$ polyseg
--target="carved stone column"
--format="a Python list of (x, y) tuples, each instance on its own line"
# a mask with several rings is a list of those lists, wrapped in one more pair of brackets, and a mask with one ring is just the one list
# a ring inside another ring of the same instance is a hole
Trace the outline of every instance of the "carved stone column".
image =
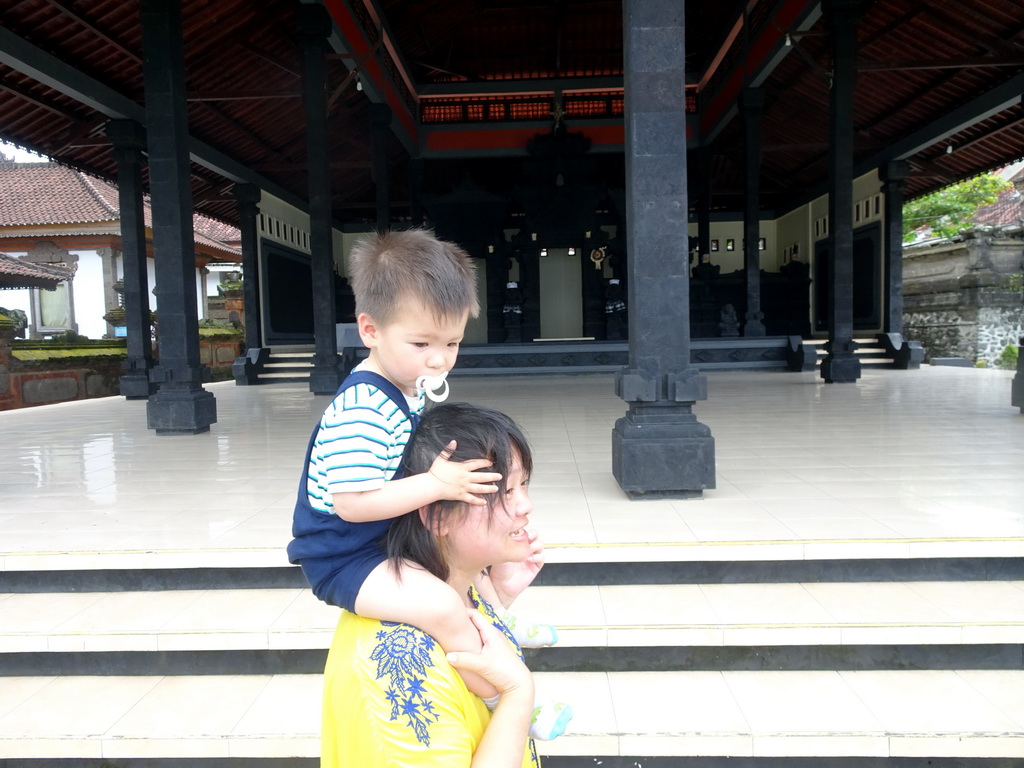
[(744, 126), (745, 144), (745, 177), (743, 239), (746, 309), (743, 333), (744, 337), (762, 337), (766, 334), (761, 307), (760, 253), (759, 248), (759, 211), (761, 148), (761, 121), (765, 96), (763, 90), (749, 87), (740, 94), (740, 108)]
[(128, 399), (144, 399), (157, 392), (157, 385), (150, 380), (150, 372), (154, 365), (151, 324), (142, 178), (143, 151), (147, 145), (144, 128), (136, 122), (128, 120), (113, 120), (106, 124), (106, 134), (114, 148), (114, 155), (117, 165), (122, 252), (122, 271), (127, 350), (127, 357), (124, 363), (125, 372), (120, 379), (120, 393)]
[(249, 385), (258, 383), (259, 370), (269, 358), (269, 349), (262, 347), (262, 320), (260, 308), (260, 285), (257, 224), (258, 206), (262, 195), (260, 188), (252, 184), (236, 184), (233, 191), (238, 205), (240, 235), (242, 256), (243, 296), (245, 310), (244, 333), (245, 355), (235, 359), (231, 369), (237, 385)]
[(160, 388), (147, 402), (148, 426), (159, 435), (205, 433), (217, 419), (215, 396), (202, 388), (205, 367), (200, 364), (192, 201), (181, 7), (177, 0), (141, 0), (142, 41), (154, 256), (157, 288), (160, 343), (160, 363), (151, 370), (151, 378)]
[(1019, 408), (1021, 413), (1024, 414), (1024, 335), (1019, 338), (1017, 367), (1015, 375), (1011, 383), (1011, 405)]
[(390, 203), (389, 162), (387, 142), (391, 128), (392, 110), (386, 103), (371, 103), (370, 114), (374, 178), (376, 197), (376, 225), (379, 232), (390, 230)]
[(337, 352), (336, 328), (335, 274), (333, 256), (332, 214), (328, 141), (326, 75), (327, 40), (333, 29), (330, 17), (324, 6), (317, 4), (301, 4), (298, 8), (302, 55), (303, 101), (306, 123), (308, 177), (309, 181), (310, 239), (315, 350), (309, 388), (315, 394), (334, 394), (343, 379)]
[(702, 263), (704, 256), (710, 256), (710, 242), (711, 198), (712, 194), (711, 179), (711, 150), (705, 146), (693, 151), (696, 169), (696, 177), (698, 189), (698, 196), (697, 205), (698, 243), (696, 263)]
[(884, 332), (902, 334), (904, 305), (903, 298), (902, 256), (903, 248), (903, 186), (909, 172), (909, 164), (905, 161), (892, 161), (880, 169), (880, 174), (883, 185), (885, 224), (885, 301)]
[(616, 376), (616, 392), (629, 406), (627, 414), (616, 422), (612, 435), (613, 475), (630, 498), (699, 497), (705, 488), (715, 488), (714, 441), (708, 428), (696, 420), (692, 405), (707, 396), (707, 379), (690, 365), (688, 230), (686, 152), (684, 4), (673, 0), (625, 0), (623, 10), (626, 110), (626, 217), (628, 256), (629, 366)]
[(861, 377), (860, 360), (854, 355), (853, 326), (853, 122), (853, 101), (855, 78), (855, 64), (857, 0), (828, 0), (826, 12), (829, 16), (830, 47), (833, 58), (832, 87), (830, 91), (829, 202), (829, 257), (831, 261), (829, 272), (829, 331), (828, 352), (821, 365), (821, 376), (827, 383), (852, 383)]
[[(103, 305), (106, 311), (121, 307), (120, 293), (113, 287), (119, 279), (117, 264), (120, 253), (116, 248), (105, 247), (97, 249), (97, 255), (100, 259), (103, 285)], [(108, 321), (105, 337), (113, 337), (113, 325)]]

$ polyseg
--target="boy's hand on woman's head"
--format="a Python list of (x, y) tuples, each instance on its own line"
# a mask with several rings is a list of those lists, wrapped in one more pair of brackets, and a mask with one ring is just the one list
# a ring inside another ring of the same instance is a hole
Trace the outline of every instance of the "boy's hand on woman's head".
[(439, 500), (459, 501), (475, 505), (485, 505), (487, 501), (474, 494), (488, 494), (497, 492), (496, 483), (503, 478), (499, 473), (477, 471), (492, 466), (492, 461), (485, 459), (476, 459), (459, 462), (451, 461), (452, 455), (458, 444), (453, 439), (431, 464), (429, 472), (441, 485), (441, 494)]

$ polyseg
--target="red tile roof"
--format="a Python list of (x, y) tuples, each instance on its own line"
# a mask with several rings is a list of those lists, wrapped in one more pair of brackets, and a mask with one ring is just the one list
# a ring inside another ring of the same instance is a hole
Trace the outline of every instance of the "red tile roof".
[(1021, 167), (1007, 179), (1014, 185), (1000, 192), (996, 202), (979, 208), (972, 219), (976, 224), (1008, 228), (1024, 226), (1024, 167)]
[(70, 279), (71, 273), (65, 270), (54, 266), (30, 263), (0, 252), (0, 288), (44, 288), (51, 289), (56, 287), (60, 282)]
[[(103, 180), (55, 163), (0, 163), (0, 227), (52, 225), (96, 225), (119, 221), (119, 195), (116, 187)], [(240, 257), (240, 233), (235, 227), (199, 214), (193, 214), (193, 225), (196, 243), (221, 253), (221, 258), (236, 262)], [(144, 219), (147, 227), (151, 227), (151, 209), (147, 198), (144, 202)]]
[(108, 197), (97, 191), (96, 185), (101, 183), (69, 168), (52, 163), (24, 164), (15, 163), (0, 165), (0, 226), (21, 226), (28, 225), (94, 223), (119, 220), (116, 189), (113, 193), (113, 206)]

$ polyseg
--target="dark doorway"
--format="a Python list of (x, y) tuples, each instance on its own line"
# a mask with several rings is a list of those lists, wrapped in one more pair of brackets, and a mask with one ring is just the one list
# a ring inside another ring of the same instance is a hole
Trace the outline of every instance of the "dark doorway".
[[(881, 237), (882, 230), (879, 222), (853, 231), (853, 327), (855, 331), (873, 331), (881, 328), (881, 266), (882, 260)], [(828, 332), (830, 306), (828, 284), (830, 272), (829, 240), (818, 241), (815, 247), (814, 280), (815, 302), (815, 332)]]
[(314, 342), (314, 326), (312, 300), (311, 260), (309, 255), (285, 247), (277, 243), (263, 240), (261, 244), (264, 266), (262, 285), (265, 325), (265, 337), (267, 345), (280, 344), (310, 344)]

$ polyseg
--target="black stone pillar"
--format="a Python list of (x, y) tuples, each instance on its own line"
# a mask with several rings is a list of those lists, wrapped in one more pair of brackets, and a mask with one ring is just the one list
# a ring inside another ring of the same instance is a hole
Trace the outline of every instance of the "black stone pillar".
[(825, 4), (833, 62), (832, 83), (830, 94), (830, 129), (829, 166), (830, 176), (829, 209), (829, 331), (828, 352), (821, 365), (821, 377), (828, 383), (854, 383), (861, 375), (860, 360), (854, 355), (853, 326), (853, 120), (857, 7), (857, 0), (828, 0)]
[(181, 8), (178, 0), (141, 0), (141, 21), (152, 218), (153, 247), (158, 304), (159, 364), (151, 370), (151, 378), (160, 388), (147, 402), (148, 426), (159, 435), (205, 433), (217, 419), (215, 397), (201, 386), (205, 367), (200, 364), (193, 223)]
[(233, 190), (238, 206), (240, 238), (242, 257), (243, 293), (245, 320), (245, 345), (249, 349), (262, 348), (262, 332), (259, 299), (260, 276), (259, 278), (257, 225), (258, 207), (261, 197), (261, 190), (255, 184), (236, 184)]
[(257, 220), (261, 191), (258, 186), (251, 184), (235, 184), (233, 191), (238, 206), (242, 259), (244, 314), (244, 340), (246, 353), (233, 361), (232, 372), (237, 385), (251, 385), (259, 383), (259, 372), (270, 356), (270, 349), (262, 347), (262, 323), (260, 307), (260, 277), (259, 273)]
[(1019, 337), (1018, 358), (1015, 374), (1011, 382), (1011, 405), (1020, 409), (1021, 414), (1024, 414), (1024, 336)]
[(332, 31), (332, 23), (325, 8), (318, 4), (301, 4), (299, 8), (299, 25), (302, 42), (303, 103), (307, 127), (307, 155), (309, 191), (311, 267), (313, 287), (313, 307), (315, 350), (310, 378), (310, 391), (319, 395), (335, 394), (343, 378), (339, 365), (336, 337), (335, 272), (333, 257), (332, 213), (329, 163), (326, 84), (326, 59), (327, 39)]
[(761, 307), (760, 255), (759, 246), (760, 219), (759, 212), (761, 148), (761, 121), (765, 96), (763, 90), (755, 88), (747, 88), (740, 95), (739, 103), (744, 126), (745, 144), (745, 176), (743, 242), (746, 301), (746, 310), (743, 336), (748, 337), (765, 337), (765, 329)]
[(411, 224), (415, 227), (422, 226), (424, 222), (424, 212), (422, 200), (424, 166), (424, 161), (420, 158), (410, 158), (408, 164), (410, 199), (410, 214)]
[(698, 195), (697, 203), (698, 245), (697, 264), (701, 263), (706, 254), (710, 259), (710, 221), (712, 188), (711, 183), (711, 150), (707, 148), (694, 149), (694, 155)]
[(390, 202), (388, 136), (391, 127), (392, 109), (386, 104), (373, 102), (370, 106), (371, 130), (373, 153), (373, 168), (376, 196), (377, 229), (380, 233), (390, 230)]
[(700, 496), (705, 488), (715, 488), (714, 440), (706, 426), (698, 422), (692, 410), (695, 401), (707, 398), (707, 379), (690, 365), (690, 348), (685, 89), (684, 3), (674, 0), (625, 0), (623, 8), (625, 84), (626, 180), (626, 220), (628, 247), (629, 366), (616, 375), (616, 393), (630, 406), (626, 414), (615, 423), (612, 435), (613, 475), (630, 498), (678, 498)]
[(542, 336), (540, 312), (541, 298), (539, 249), (533, 248), (522, 253), (519, 260), (519, 287), (522, 294), (522, 314), (520, 322), (520, 342), (531, 342)]
[(495, 246), (490, 246), (486, 257), (485, 282), (485, 289), (487, 301), (487, 343), (491, 344), (502, 343), (506, 341), (506, 330), (504, 324), (504, 310), (506, 286), (509, 280), (509, 265), (510, 257), (509, 250), (504, 242), (500, 242)]
[(879, 170), (883, 186), (885, 225), (885, 301), (884, 332), (889, 333), (902, 334), (904, 305), (903, 296), (902, 258), (903, 246), (903, 186), (909, 172), (909, 167), (907, 161), (895, 161), (887, 164)]
[(112, 120), (106, 124), (106, 134), (113, 145), (117, 171), (121, 241), (123, 290), (127, 340), (127, 357), (123, 364), (125, 372), (120, 379), (120, 393), (128, 399), (146, 399), (157, 391), (157, 387), (150, 379), (150, 372), (154, 365), (151, 333), (148, 277), (142, 177), (142, 158), (146, 143), (145, 129), (139, 124), (130, 120)]

